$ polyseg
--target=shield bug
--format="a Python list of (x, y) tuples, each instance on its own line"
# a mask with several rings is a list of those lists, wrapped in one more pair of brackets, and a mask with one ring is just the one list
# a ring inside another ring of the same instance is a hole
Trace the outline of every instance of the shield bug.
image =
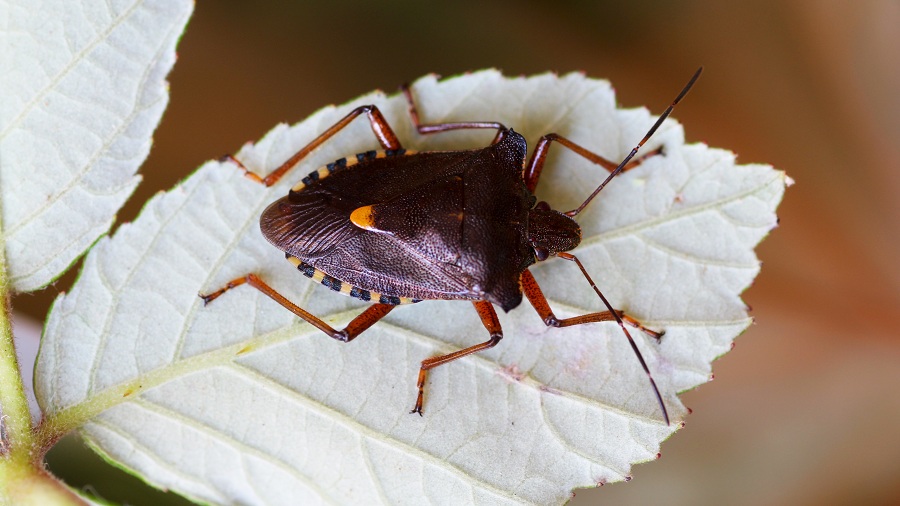
[[(405, 150), (376, 105), (359, 106), (263, 178), (229, 155), (222, 158), (236, 164), (251, 180), (270, 187), (309, 154), (358, 117), (365, 115), (383, 151), (370, 151), (339, 159), (309, 174), (265, 210), (260, 219), (261, 232), (304, 275), (334, 291), (373, 303), (340, 331), (296, 305), (252, 273), (233, 280), (220, 289), (200, 297), (207, 304), (227, 291), (246, 282), (334, 339), (348, 343), (399, 305), (429, 300), (470, 300), (490, 336), (487, 341), (451, 353), (422, 360), (418, 377), (416, 401), (411, 413), (422, 413), (425, 380), (428, 370), (497, 345), (504, 336), (493, 305), (509, 311), (521, 304), (523, 293), (547, 326), (562, 327), (614, 320), (626, 336), (650, 383), (666, 423), (670, 423), (665, 404), (646, 363), (625, 324), (637, 328), (659, 341), (662, 336), (610, 304), (576, 256), (568, 252), (579, 245), (582, 231), (574, 219), (615, 176), (641, 162), (633, 158), (699, 78), (701, 67), (641, 140), (618, 165), (557, 134), (543, 135), (528, 160), (525, 138), (501, 123), (486, 121), (421, 124), (410, 88), (403, 86), (412, 122), (420, 135), (463, 129), (494, 129), (497, 133), (489, 147), (456, 151), (414, 152)], [(533, 196), (550, 147), (555, 142), (609, 171), (608, 175), (576, 209), (561, 213)], [(562, 319), (555, 315), (528, 267), (554, 256), (574, 263), (608, 310)]]

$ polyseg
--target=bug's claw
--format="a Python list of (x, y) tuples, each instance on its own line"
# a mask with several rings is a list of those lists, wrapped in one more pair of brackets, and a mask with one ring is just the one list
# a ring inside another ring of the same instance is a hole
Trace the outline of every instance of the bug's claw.
[(421, 416), (423, 416), (422, 408), (423, 402), (423, 392), (420, 388), (417, 398), (416, 403), (413, 409), (408, 413), (412, 414), (417, 413)]
[(252, 279), (256, 278), (252, 273), (243, 277), (234, 279), (229, 282), (223, 287), (208, 294), (198, 293), (198, 295), (204, 302), (204, 307), (227, 291), (245, 283)]
[(218, 159), (218, 163), (232, 163), (244, 172), (244, 176), (255, 182), (269, 186), (275, 182), (266, 182), (266, 180), (257, 174), (248, 169), (242, 162), (230, 154), (225, 154)]
[(198, 296), (204, 301), (204, 307), (216, 299), (226, 291), (233, 288), (232, 283), (230, 283), (219, 290), (212, 292), (208, 294), (198, 293)]
[(642, 327), (641, 331), (642, 330), (648, 335), (653, 338), (658, 342), (660, 342), (662, 338), (665, 334), (665, 330), (657, 332), (650, 329), (644, 328)]
[(616, 312), (621, 319), (626, 323), (631, 326), (640, 330), (654, 339), (655, 339), (658, 343), (665, 334), (664, 330), (658, 332), (650, 329), (641, 324), (639, 321), (620, 310), (616, 310)]

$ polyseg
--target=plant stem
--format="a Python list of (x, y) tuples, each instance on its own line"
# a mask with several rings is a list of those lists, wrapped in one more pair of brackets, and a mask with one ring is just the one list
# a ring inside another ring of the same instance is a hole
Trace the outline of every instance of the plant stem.
[(38, 505), (79, 505), (85, 503), (55, 478), (46, 473), (35, 459), (41, 458), (42, 452), (36, 448), (29, 410), (15, 349), (11, 320), (11, 291), (6, 267), (5, 242), (2, 232), (2, 215), (0, 215), (0, 504)]
[(5, 240), (2, 233), (2, 215), (0, 215), (0, 409), (2, 416), (0, 423), (0, 433), (3, 437), (0, 441), (0, 454), (2, 465), (16, 463), (30, 463), (34, 442), (30, 414), (25, 394), (15, 349), (11, 320), (11, 312), (10, 289), (6, 266), (5, 247)]
[(0, 504), (13, 504), (21, 506), (84, 506), (86, 502), (60, 482), (42, 469), (29, 466), (6, 466), (0, 467)]

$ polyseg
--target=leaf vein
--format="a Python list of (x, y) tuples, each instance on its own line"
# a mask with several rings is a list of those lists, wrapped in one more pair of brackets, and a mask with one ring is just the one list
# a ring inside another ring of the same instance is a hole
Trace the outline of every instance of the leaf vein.
[[(207, 491), (219, 492), (215, 489), (211, 489), (204, 483), (199, 480), (195, 477), (183, 472), (179, 467), (163, 460), (157, 453), (151, 451), (149, 447), (139, 442), (129, 433), (121, 429), (114, 424), (99, 419), (91, 420), (91, 425), (96, 425), (116, 435), (129, 442), (134, 448), (139, 450), (149, 459), (155, 462), (159, 467), (167, 469), (172, 474), (178, 476), (183, 480), (193, 482), (204, 487)], [(219, 501), (223, 502), (227, 499), (216, 493)], [(90, 432), (89, 425), (85, 429)]]
[(382, 433), (335, 409), (325, 405), (266, 376), (261, 374), (255, 370), (237, 363), (231, 363), (227, 365), (260, 384), (266, 384), (278, 391), (280, 395), (293, 400), (311, 411), (317, 412), (345, 426), (369, 440), (376, 441), (394, 447), (402, 448), (404, 454), (417, 457), (422, 461), (436, 468), (445, 470), (465, 482), (477, 484), (480, 488), (495, 495), (519, 502), (514, 495), (480, 478), (462, 470), (458, 466), (388, 434)]
[(338, 504), (336, 500), (328, 495), (326, 491), (317, 485), (313, 480), (299, 472), (290, 464), (266, 452), (239, 440), (227, 434), (222, 431), (160, 404), (148, 400), (142, 397), (131, 401), (135, 405), (198, 431), (206, 434), (216, 439), (225, 445), (234, 448), (243, 457), (252, 455), (270, 464), (283, 470), (288, 474), (293, 476), (307, 487), (312, 490), (329, 503)]
[(777, 184), (781, 176), (777, 175), (764, 183), (744, 191), (703, 204), (685, 208), (681, 210), (670, 212), (664, 215), (640, 221), (633, 224), (623, 226), (585, 238), (581, 243), (581, 247), (603, 242), (624, 236), (633, 235), (639, 232), (670, 221), (699, 214), (708, 210), (715, 209), (759, 193), (773, 184)]
[(3, 140), (9, 132), (23, 120), (37, 104), (41, 102), (47, 94), (54, 90), (64, 77), (68, 75), (83, 59), (99, 45), (109, 37), (112, 32), (138, 9), (142, 3), (141, 1), (135, 1), (132, 5), (120, 15), (109, 23), (105, 30), (87, 44), (76, 54), (72, 57), (69, 63), (65, 66), (50, 80), (46, 86), (35, 94), (31, 101), (27, 102), (20, 113), (8, 124), (6, 128), (0, 131), (0, 140)]

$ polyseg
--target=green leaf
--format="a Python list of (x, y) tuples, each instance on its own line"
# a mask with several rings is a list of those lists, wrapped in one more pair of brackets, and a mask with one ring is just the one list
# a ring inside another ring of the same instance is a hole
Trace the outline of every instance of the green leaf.
[[(82, 427), (83, 434), (102, 453), (152, 483), (203, 501), (237, 503), (563, 503), (574, 488), (626, 479), (633, 463), (655, 459), (660, 443), (677, 429), (686, 412), (675, 394), (708, 381), (711, 361), (729, 350), (733, 339), (751, 323), (739, 296), (760, 269), (752, 248), (776, 225), (774, 210), (783, 195), (785, 175), (766, 166), (737, 166), (732, 153), (684, 143), (682, 127), (668, 120), (643, 150), (664, 150), (612, 181), (578, 219), (585, 233), (582, 245), (575, 251), (611, 303), (666, 334), (661, 343), (633, 331), (674, 422), (666, 426), (646, 377), (620, 329), (613, 322), (550, 330), (527, 304), (500, 316), (506, 337), (498, 346), (433, 370), (428, 378), (424, 417), (410, 415), (420, 360), (484, 341), (488, 336), (469, 303), (429, 301), (399, 308), (349, 345), (333, 341), (249, 286), (235, 288), (204, 308), (196, 293), (213, 291), (232, 279), (253, 271), (295, 302), (338, 328), (365, 306), (304, 279), (259, 233), (260, 212), (304, 175), (335, 159), (378, 147), (366, 121), (359, 119), (300, 163), (280, 184), (268, 189), (250, 181), (231, 163), (208, 162), (178, 187), (151, 200), (139, 218), (98, 243), (88, 256), (78, 284), (55, 304), (47, 324), (36, 373), (36, 393), (45, 413), (47, 431)], [(645, 110), (618, 110), (609, 84), (576, 74), (505, 78), (495, 71), (484, 71), (442, 81), (426, 76), (412, 86), (423, 122), (497, 120), (525, 135), (532, 147), (543, 133), (557, 132), (611, 160), (621, 160), (656, 119)], [(281, 125), (236, 155), (247, 167), (266, 174), (357, 105), (376, 103), (408, 149), (422, 150), (474, 148), (488, 144), (494, 132), (470, 131), (421, 136), (412, 129), (403, 97), (372, 93), (342, 106), (325, 108), (294, 127)], [(553, 146), (536, 195), (558, 209), (575, 208), (607, 173), (559, 146)], [(552, 259), (532, 269), (559, 317), (605, 309), (572, 263)]]

